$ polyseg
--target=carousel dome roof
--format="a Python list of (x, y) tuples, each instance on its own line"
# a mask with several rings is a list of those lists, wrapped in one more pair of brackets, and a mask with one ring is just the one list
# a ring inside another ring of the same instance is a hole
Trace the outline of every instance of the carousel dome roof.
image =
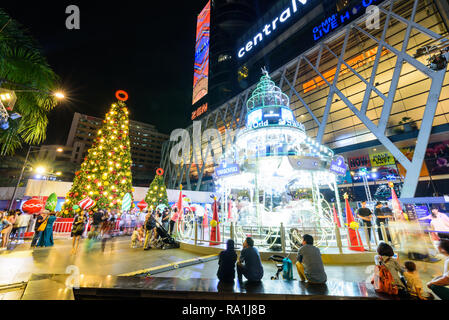
[(289, 99), (287, 95), (283, 93), (279, 87), (277, 87), (268, 74), (264, 74), (261, 78), (256, 88), (247, 102), (247, 107), (248, 113), (256, 109), (260, 108), (273, 107), (273, 106), (289, 108)]
[(257, 85), (256, 89), (252, 92), (251, 96), (247, 101), (247, 111), (246, 126), (248, 130), (273, 127), (290, 127), (305, 132), (305, 128), (301, 123), (297, 122), (293, 112), (289, 106), (289, 97), (281, 91), (271, 79), (267, 71), (263, 69), (263, 75)]

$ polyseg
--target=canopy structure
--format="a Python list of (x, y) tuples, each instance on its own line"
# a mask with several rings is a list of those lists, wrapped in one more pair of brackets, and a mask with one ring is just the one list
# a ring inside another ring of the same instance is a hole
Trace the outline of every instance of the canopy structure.
[[(295, 226), (303, 228), (319, 228), (326, 227), (333, 229), (332, 207), (326, 202), (320, 192), (320, 187), (326, 186), (335, 192), (335, 198), (339, 199), (336, 176), (347, 171), (342, 157), (336, 158), (332, 150), (307, 137), (304, 125), (298, 122), (289, 106), (289, 99), (265, 72), (253, 93), (247, 102), (246, 128), (237, 133), (234, 145), (227, 150), (215, 172), (215, 181), (217, 188), (223, 199), (234, 201), (234, 206), (223, 206), (227, 211), (229, 207), (235, 208), (233, 216), (239, 225), (279, 226), (281, 222), (286, 226)], [(338, 210), (341, 216), (340, 204), (337, 200)]]

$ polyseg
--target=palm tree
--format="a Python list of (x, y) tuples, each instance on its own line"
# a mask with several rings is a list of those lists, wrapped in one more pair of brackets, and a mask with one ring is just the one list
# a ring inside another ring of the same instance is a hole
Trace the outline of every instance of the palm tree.
[(10, 18), (6, 12), (0, 9), (0, 85), (5, 88), (14, 90), (21, 89), (23, 85), (40, 90), (31, 92), (17, 92), (17, 101), (15, 105), (15, 112), (21, 114), (21, 118), (14, 120), (10, 120), (10, 128), (6, 130), (0, 130), (0, 156), (12, 154), (24, 144), (40, 144), (45, 140), (48, 121), (47, 113), (56, 106), (56, 98), (44, 92), (53, 92), (57, 84), (58, 78), (42, 54), (39, 45), (23, 27), (16, 21)]

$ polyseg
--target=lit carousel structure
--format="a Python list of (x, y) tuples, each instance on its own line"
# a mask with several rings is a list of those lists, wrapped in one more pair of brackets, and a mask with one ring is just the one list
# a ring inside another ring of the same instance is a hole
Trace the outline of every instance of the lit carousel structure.
[[(260, 82), (247, 101), (247, 110), (246, 127), (237, 133), (235, 142), (222, 156), (220, 165), (216, 168), (214, 177), (217, 191), (223, 199), (233, 199), (235, 232), (243, 238), (248, 232), (245, 226), (257, 226), (262, 232), (259, 241), (266, 241), (270, 247), (279, 246), (280, 225), (283, 224), (291, 249), (297, 249), (302, 234), (307, 233), (313, 234), (318, 245), (324, 246), (328, 243), (334, 241), (334, 229), (333, 209), (320, 192), (320, 188), (328, 188), (335, 192), (335, 199), (339, 199), (336, 179), (338, 174), (345, 174), (346, 166), (342, 157), (335, 157), (332, 150), (307, 137), (304, 125), (297, 122), (293, 113), (289, 106), (289, 99), (275, 84), (264, 69)], [(338, 200), (336, 210), (341, 218), (340, 202)], [(224, 205), (225, 213), (229, 210), (228, 205)]]

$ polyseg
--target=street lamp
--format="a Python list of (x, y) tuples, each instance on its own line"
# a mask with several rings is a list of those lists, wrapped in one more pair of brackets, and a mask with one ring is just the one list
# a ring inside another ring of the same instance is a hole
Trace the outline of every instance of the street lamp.
[(46, 169), (45, 168), (40, 166), (41, 167), (37, 167), (35, 171), (39, 174), (42, 174), (46, 172)]
[(65, 99), (65, 94), (63, 92), (59, 91), (57, 92), (55, 92), (54, 95), (56, 98), (61, 99)]
[[(61, 91), (50, 92), (48, 91), (42, 90), (26, 85), (15, 83), (2, 78), (0, 78), (0, 129), (6, 130), (9, 129), (9, 125), (8, 121), (10, 117), (13, 120), (21, 117), (21, 115), (17, 113), (10, 114), (12, 111), (17, 98), (14, 92), (38, 92), (50, 95), (54, 97), (59, 100), (65, 99), (65, 94)], [(16, 90), (1, 88), (2, 83), (7, 83), (11, 85), (26, 89)]]

